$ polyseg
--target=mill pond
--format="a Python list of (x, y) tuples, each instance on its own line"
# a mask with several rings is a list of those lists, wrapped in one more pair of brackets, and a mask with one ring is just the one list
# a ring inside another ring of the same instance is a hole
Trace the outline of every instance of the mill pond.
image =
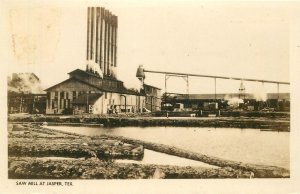
[(9, 123), (8, 128), (8, 167), (9, 178), (26, 179), (113, 179), (184, 178), (286, 178), (290, 177), (289, 166), (289, 132), (263, 131), (256, 129), (222, 128), (176, 127), (103, 127), (64, 126), (45, 126), (38, 123), (21, 123)]
[(289, 132), (266, 131), (262, 131), (258, 129), (219, 128), (204, 128), (182, 127), (123, 127), (107, 128), (101, 127), (49, 126), (49, 128), (61, 130), (67, 132), (72, 132), (84, 135), (94, 136), (101, 135), (110, 135), (121, 136), (156, 143), (172, 146), (190, 151), (220, 158), (248, 163), (277, 166), (289, 169)]

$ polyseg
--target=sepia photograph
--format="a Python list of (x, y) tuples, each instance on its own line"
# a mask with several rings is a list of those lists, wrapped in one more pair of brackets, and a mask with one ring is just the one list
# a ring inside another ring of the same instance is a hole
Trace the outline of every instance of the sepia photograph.
[[(287, 193), (300, 192), (291, 182), (293, 176), (294, 153), (299, 151), (293, 140), (298, 130), (291, 122), (292, 110), (296, 108), (292, 85), (295, 59), (294, 54), (299, 52), (299, 28), (296, 10), (300, 10), (299, 2), (222, 1), (218, 2), (200, 1), (82, 1), (14, 1), (1, 1), (1, 21), (4, 27), (1, 31), (1, 65), (5, 65), (3, 91), (5, 95), (3, 116), (5, 123), (2, 136), (7, 140), (3, 145), (3, 154), (7, 159), (2, 167), (7, 179), (16, 189), (28, 187), (43, 188), (73, 187), (77, 185), (92, 184), (91, 180), (105, 184), (108, 179), (124, 184), (129, 180), (144, 180), (146, 184), (154, 180), (173, 180), (181, 184), (185, 181), (199, 181), (189, 185), (196, 185), (202, 181), (248, 181), (275, 181), (279, 184), (291, 184)], [(140, 189), (131, 190), (131, 194), (144, 191)], [(282, 193), (284, 189), (269, 193)], [(271, 188), (272, 183), (263, 185)]]

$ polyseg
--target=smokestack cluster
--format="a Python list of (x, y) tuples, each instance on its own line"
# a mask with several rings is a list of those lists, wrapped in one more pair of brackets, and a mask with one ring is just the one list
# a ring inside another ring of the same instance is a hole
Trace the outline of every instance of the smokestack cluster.
[(117, 65), (117, 38), (118, 18), (109, 11), (101, 7), (88, 7), (87, 24), (87, 63), (91, 64), (95, 63), (98, 64), (104, 76), (116, 77), (115, 69)]

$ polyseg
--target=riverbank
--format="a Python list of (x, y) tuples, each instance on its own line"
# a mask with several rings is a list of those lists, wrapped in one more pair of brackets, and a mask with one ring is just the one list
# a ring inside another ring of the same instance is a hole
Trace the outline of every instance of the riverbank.
[(106, 127), (113, 127), (136, 126), (144, 127), (149, 126), (175, 126), (198, 127), (232, 128), (246, 128), (265, 129), (269, 129), (277, 131), (290, 131), (290, 122), (289, 118), (280, 118), (256, 117), (175, 117), (177, 118), (171, 117), (168, 118), (164, 117), (153, 117), (137, 115), (123, 115), (115, 116), (93, 115), (84, 115), (78, 116), (74, 115), (70, 116), (30, 115), (21, 115), (14, 116), (10, 115), (12, 116), (8, 116), (8, 121), (18, 123), (29, 122), (41, 124), (41, 123), (46, 122), (52, 125), (58, 125), (62, 124), (67, 125), (79, 125), (83, 124), (94, 125), (102, 125)]
[[(289, 170), (273, 166), (255, 165), (230, 161), (186, 151), (178, 148), (116, 136), (111, 136), (105, 135), (92, 137), (59, 131), (60, 130), (44, 129), (38, 125), (30, 124), (14, 125), (9, 124), (8, 150), (9, 162), (9, 178), (42, 178), (65, 179), (92, 179), (96, 178), (103, 179), (117, 179), (128, 178), (132, 179), (141, 178), (285, 178), (289, 177)], [(118, 158), (139, 160), (143, 155), (144, 148), (172, 155), (204, 162), (220, 168), (184, 167), (165, 165), (152, 165), (116, 163), (114, 160)], [(69, 157), (67, 159), (61, 157)]]

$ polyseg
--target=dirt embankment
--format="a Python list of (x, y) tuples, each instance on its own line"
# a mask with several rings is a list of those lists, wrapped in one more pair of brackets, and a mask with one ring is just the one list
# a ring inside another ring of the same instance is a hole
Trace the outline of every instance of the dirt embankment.
[[(276, 167), (245, 164), (224, 160), (190, 152), (176, 148), (159, 144), (150, 143), (127, 138), (112, 136), (89, 137), (72, 133), (62, 132), (57, 130), (45, 129), (39, 126), (30, 124), (14, 125), (9, 124), (8, 153), (9, 158), (8, 169), (9, 178), (44, 179), (93, 179), (97, 178), (102, 179), (125, 179), (148, 178), (254, 178), (280, 178), (289, 177), (289, 171), (285, 169)], [(153, 150), (173, 155), (205, 162), (221, 168), (186, 167), (172, 166), (116, 163), (114, 159), (118, 158), (133, 159), (139, 160), (144, 156), (143, 148), (147, 148)]]
[(189, 179), (196, 178), (250, 178), (252, 175), (250, 171), (243, 171), (234, 169), (229, 167), (223, 168), (211, 168), (189, 167), (168, 166), (156, 165), (125, 164), (119, 163), (115, 163), (111, 160), (106, 161), (94, 159), (80, 160), (45, 160), (34, 158), (23, 158), (9, 157), (9, 178), (14, 179), (148, 179), (152, 178), (177, 179), (181, 179), (185, 178)]

